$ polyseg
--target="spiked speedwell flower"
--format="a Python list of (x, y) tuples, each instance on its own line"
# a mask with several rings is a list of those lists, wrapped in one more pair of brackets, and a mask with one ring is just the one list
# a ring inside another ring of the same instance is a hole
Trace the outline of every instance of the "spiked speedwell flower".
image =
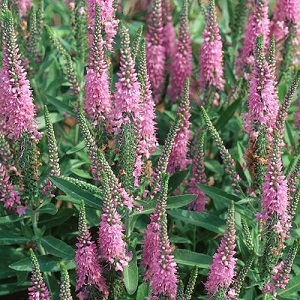
[(206, 85), (213, 86), (219, 90), (223, 90), (225, 81), (224, 82), (223, 58), (222, 43), (217, 22), (215, 7), (215, 0), (209, 0), (209, 9), (206, 18), (206, 26), (203, 33), (203, 37), (204, 41), (202, 45), (199, 60), (199, 67), (200, 71), (199, 80), (199, 84), (203, 90), (206, 86)]
[(31, 9), (32, 1), (33, 0), (17, 0), (17, 6), (20, 17), (25, 17), (30, 10)]
[(92, 240), (91, 235), (87, 227), (85, 209), (83, 201), (80, 208), (79, 217), (79, 231), (78, 242), (76, 245), (77, 248), (75, 257), (77, 278), (76, 283), (76, 291), (78, 291), (77, 297), (81, 300), (89, 299), (91, 292), (91, 288), (96, 288), (102, 295), (106, 299), (108, 295), (108, 289), (106, 285), (105, 279), (102, 274), (102, 270), (99, 264), (96, 244)]
[(208, 278), (205, 284), (205, 287), (208, 293), (208, 296), (211, 296), (217, 293), (219, 288), (228, 288), (234, 276), (235, 272), (234, 270), (237, 258), (234, 258), (235, 251), (234, 250), (236, 245), (235, 240), (236, 237), (235, 224), (234, 207), (232, 203), (228, 213), (225, 232), (217, 251), (214, 255), (212, 264), (210, 268)]
[(31, 262), (32, 270), (31, 280), (32, 284), (28, 289), (28, 299), (31, 300), (51, 300), (50, 294), (48, 288), (47, 288), (41, 273), (38, 261), (32, 249), (30, 249)]
[(154, 96), (155, 101), (159, 102), (163, 86), (164, 78), (165, 62), (166, 58), (165, 49), (163, 45), (163, 34), (162, 13), (162, 9), (161, 0), (152, 0), (152, 8), (149, 16), (147, 21), (148, 27), (146, 38), (147, 43), (146, 44), (147, 66), (150, 81)]
[(111, 107), (111, 99), (108, 72), (108, 67), (104, 55), (103, 42), (101, 29), (100, 10), (99, 6), (100, 5), (96, 4), (96, 13), (95, 26), (93, 34), (93, 42), (91, 50), (90, 49), (89, 65), (87, 68), (87, 73), (85, 77), (85, 89), (84, 108), (87, 115), (95, 127), (102, 121), (105, 120), (109, 123), (109, 114)]
[(183, 5), (180, 20), (179, 35), (179, 39), (177, 45), (176, 51), (171, 65), (171, 90), (172, 102), (176, 101), (177, 96), (182, 95), (186, 79), (191, 77), (192, 71), (192, 55), (191, 40), (189, 30), (189, 23), (188, 14), (189, 2), (187, 0), (183, 1)]
[(35, 112), (31, 90), (29, 81), (26, 77), (26, 73), (21, 63), (19, 51), (14, 31), (12, 13), (6, 9), (4, 17), (3, 36), (3, 68), (0, 73), (0, 121), (1, 131), (12, 140), (16, 140), (20, 139), (23, 133), (27, 132), (31, 134), (34, 140), (40, 139), (41, 135), (37, 130), (37, 126), (35, 122)]
[(166, 58), (173, 57), (176, 47), (175, 45), (176, 41), (175, 29), (173, 24), (172, 17), (172, 12), (170, 0), (165, 0), (163, 1), (162, 2), (162, 9), (163, 29), (163, 45), (165, 49), (166, 54)]

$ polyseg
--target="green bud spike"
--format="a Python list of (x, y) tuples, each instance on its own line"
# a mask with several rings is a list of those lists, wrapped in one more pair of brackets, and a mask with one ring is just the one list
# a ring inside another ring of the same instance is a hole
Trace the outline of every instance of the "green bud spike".
[(80, 205), (79, 212), (79, 219), (78, 224), (79, 236), (83, 238), (83, 239), (87, 236), (88, 232), (87, 222), (86, 219), (86, 215), (85, 204), (83, 200), (82, 200)]
[(119, 168), (120, 179), (123, 186), (128, 193), (133, 193), (134, 189), (134, 175), (133, 175), (135, 167), (135, 163), (137, 155), (137, 138), (135, 130), (132, 123), (129, 123), (122, 126), (120, 136), (120, 145), (119, 160), (118, 164)]
[(38, 56), (38, 49), (39, 33), (37, 27), (37, 16), (36, 11), (33, 7), (30, 14), (29, 30), (28, 47), (28, 56), (30, 57), (31, 63), (35, 63)]
[(230, 290), (232, 290), (235, 292), (235, 296), (233, 299), (237, 300), (240, 299), (239, 296), (244, 282), (247, 275), (256, 256), (253, 252), (248, 259), (245, 264), (238, 273), (236, 277), (234, 278), (232, 286), (231, 285)]
[(184, 285), (182, 281), (183, 280), (179, 280), (177, 291), (176, 300), (185, 300), (184, 295), (185, 297), (184, 292)]
[(228, 211), (226, 223), (226, 230), (229, 234), (230, 235), (235, 235), (235, 210), (234, 203), (232, 200), (231, 203), (228, 209)]
[(59, 177), (67, 181), (78, 186), (79, 188), (84, 189), (84, 190), (96, 195), (101, 195), (101, 191), (97, 186), (90, 184), (78, 179), (70, 177), (62, 176)]
[(300, 71), (298, 71), (292, 82), (290, 87), (287, 93), (284, 98), (282, 103), (278, 111), (275, 127), (276, 127), (281, 137), (283, 137), (284, 131), (284, 125), (288, 115), (288, 111), (292, 102), (294, 96), (297, 90), (300, 78)]
[(207, 128), (216, 144), (218, 148), (225, 166), (225, 170), (229, 175), (236, 192), (243, 194), (243, 192), (240, 186), (240, 178), (235, 169), (235, 163), (231, 156), (229, 152), (225, 147), (217, 131), (211, 122), (203, 106), (201, 106), (201, 111)]
[(255, 47), (255, 58), (259, 65), (260, 66), (262, 66), (264, 59), (265, 61), (263, 46), (263, 39), (264, 39), (263, 35), (259, 35), (256, 40)]
[(137, 55), (140, 47), (140, 43), (142, 38), (143, 30), (143, 25), (141, 25), (138, 29), (134, 39), (132, 43), (131, 52), (132, 50), (132, 58), (134, 62), (135, 60)]
[(247, 1), (248, 0), (238, 0), (234, 11), (234, 21), (232, 27), (232, 39), (234, 47), (236, 47), (244, 31), (246, 15), (247, 15), (247, 10), (245, 9)]
[(241, 220), (243, 231), (244, 237), (245, 237), (244, 241), (247, 247), (250, 251), (253, 251), (254, 250), (254, 246), (250, 231), (247, 223), (244, 219)]
[(293, 220), (293, 219), (296, 214), (300, 198), (300, 189), (298, 188), (291, 198), (289, 202), (288, 210), (288, 214), (289, 214), (291, 220)]
[(66, 73), (67, 79), (68, 81), (71, 85), (70, 89), (72, 90), (71, 94), (72, 96), (79, 93), (80, 92), (80, 88), (76, 74), (74, 68), (71, 56), (70, 55), (63, 47), (59, 41), (55, 38), (52, 31), (49, 26), (45, 25), (45, 28), (48, 34), (49, 38), (51, 42), (55, 47), (61, 56), (65, 59), (66, 63)]
[(132, 54), (130, 44), (130, 40), (129, 31), (127, 27), (121, 22), (120, 21), (120, 25), (119, 29), (121, 40), (121, 44), (120, 48), (121, 54), (122, 54), (127, 58), (131, 60), (132, 58)]
[(43, 31), (44, 25), (44, 0), (38, 0), (37, 2), (36, 19), (38, 33), (41, 35)]
[(196, 282), (198, 275), (198, 266), (194, 266), (193, 270), (192, 271), (186, 288), (184, 298), (182, 299), (186, 300), (190, 300), (192, 296), (192, 294), (194, 290)]
[(71, 286), (68, 272), (64, 263), (61, 263), (60, 266), (61, 270), (61, 274), (60, 293), (60, 300), (71, 300), (73, 299), (71, 293)]
[(11, 151), (10, 146), (7, 140), (6, 140), (4, 135), (0, 132), (0, 159), (1, 163), (7, 166), (7, 167), (10, 166), (10, 167), (13, 166), (13, 156)]

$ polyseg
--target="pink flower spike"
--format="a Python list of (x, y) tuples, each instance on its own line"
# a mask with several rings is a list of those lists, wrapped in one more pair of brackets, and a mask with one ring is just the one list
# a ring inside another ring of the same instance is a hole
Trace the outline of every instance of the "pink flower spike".
[(135, 64), (132, 58), (130, 47), (130, 42), (128, 30), (122, 23), (120, 27), (121, 43), (121, 47), (120, 70), (118, 74), (119, 79), (118, 80), (115, 87), (114, 104), (111, 113), (111, 117), (113, 124), (115, 133), (118, 133), (121, 126), (132, 121), (136, 125), (139, 117), (140, 111), (139, 102), (140, 104), (140, 85), (137, 78), (137, 74), (135, 70)]
[(204, 40), (201, 48), (199, 60), (199, 67), (200, 71), (198, 80), (201, 88), (205, 89), (206, 85), (213, 86), (219, 90), (223, 90), (225, 82), (224, 78), (223, 55), (222, 47), (222, 43), (217, 22), (215, 7), (215, 0), (210, 0), (208, 13), (206, 17), (206, 26), (203, 33), (203, 38)]
[(149, 76), (150, 83), (153, 91), (155, 101), (157, 104), (160, 100), (162, 90), (164, 82), (164, 77), (166, 56), (165, 49), (163, 45), (163, 32), (162, 9), (161, 0), (152, 0), (152, 8), (147, 21), (148, 29), (146, 36), (146, 48), (147, 64), (147, 68)]
[(255, 4), (253, 13), (248, 21), (248, 25), (246, 29), (245, 36), (242, 49), (237, 62), (237, 66), (238, 68), (237, 73), (240, 75), (244, 75), (244, 77), (246, 73), (246, 77), (249, 72), (249, 68), (254, 64), (254, 59), (255, 41), (259, 35), (264, 35), (264, 40), (263, 49), (266, 49), (269, 43), (267, 38), (269, 35), (269, 29), (268, 8), (269, 0), (258, 0)]
[(165, 0), (163, 1), (162, 2), (162, 9), (163, 29), (163, 47), (165, 48), (166, 54), (166, 58), (174, 57), (172, 56), (174, 55), (176, 48), (176, 37), (175, 30), (172, 19), (172, 12), (170, 0)]
[(20, 17), (26, 17), (26, 16), (30, 10), (32, 5), (32, 0), (17, 0), (17, 6)]
[(97, 247), (94, 241), (92, 241), (90, 233), (87, 228), (85, 210), (84, 203), (82, 203), (79, 214), (79, 231), (78, 242), (76, 245), (77, 248), (75, 256), (77, 278), (76, 283), (76, 291), (79, 291), (77, 295), (80, 300), (85, 300), (90, 298), (91, 290), (92, 286), (99, 291), (103, 295), (103, 299), (107, 299), (108, 295), (108, 288), (106, 284), (105, 279), (102, 275), (102, 270), (99, 264), (98, 259)]
[(109, 123), (110, 123), (109, 115), (111, 107), (111, 103), (110, 86), (108, 72), (108, 68), (107, 64), (105, 60), (104, 51), (103, 47), (104, 45), (102, 37), (100, 15), (99, 6), (97, 3), (96, 8), (96, 14), (95, 25), (93, 35), (93, 43), (90, 51), (89, 60), (89, 65), (87, 68), (87, 73), (85, 77), (85, 90), (84, 107), (86, 114), (89, 118), (95, 127), (104, 120)]
[(185, 170), (187, 166), (191, 163), (191, 159), (187, 159), (188, 147), (189, 142), (190, 132), (189, 128), (191, 124), (189, 120), (190, 116), (191, 116), (190, 112), (189, 91), (189, 80), (186, 81), (183, 93), (183, 98), (181, 103), (178, 109), (178, 113), (181, 117), (180, 127), (176, 134), (174, 142), (170, 156), (167, 171), (172, 175), (177, 169), (181, 171)]
[(9, 138), (15, 141), (19, 140), (24, 133), (27, 132), (31, 135), (33, 140), (37, 141), (41, 138), (42, 134), (38, 132), (35, 120), (35, 110), (29, 81), (26, 77), (26, 73), (20, 59), (19, 49), (16, 40), (16, 36), (14, 31), (13, 20), (11, 12), (7, 10), (4, 15), (3, 38), (3, 68), (0, 72), (0, 124), (3, 134)]
[(205, 284), (205, 288), (208, 293), (208, 297), (212, 296), (217, 293), (219, 288), (223, 288), (227, 289), (230, 285), (235, 274), (234, 268), (237, 260), (234, 256), (235, 252), (234, 250), (236, 245), (235, 242), (236, 237), (235, 224), (235, 213), (233, 204), (231, 204), (228, 213), (225, 232), (223, 237), (218, 248), (217, 253), (214, 254), (213, 259), (212, 265), (210, 267), (208, 278)]

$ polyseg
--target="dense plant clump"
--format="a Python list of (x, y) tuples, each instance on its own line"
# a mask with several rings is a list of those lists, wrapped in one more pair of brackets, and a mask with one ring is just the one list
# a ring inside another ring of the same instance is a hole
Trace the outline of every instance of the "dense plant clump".
[(0, 75), (0, 294), (3, 299), (62, 300), (106, 300), (286, 299), (300, 299), (299, 251), (300, 147), (300, 6), (297, 0), (197, 0), (87, 0), (0, 0), (0, 44), (2, 65)]

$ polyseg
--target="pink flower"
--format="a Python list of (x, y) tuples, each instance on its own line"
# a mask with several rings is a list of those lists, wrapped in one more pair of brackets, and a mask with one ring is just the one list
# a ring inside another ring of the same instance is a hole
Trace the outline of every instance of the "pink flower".
[(29, 81), (26, 77), (26, 73), (21, 63), (19, 51), (16, 41), (11, 13), (7, 13), (8, 15), (4, 26), (3, 35), (3, 68), (0, 72), (0, 124), (2, 133), (11, 139), (17, 141), (26, 131), (32, 135), (32, 139), (37, 140), (42, 136), (37, 130), (37, 125), (35, 122), (35, 110)]
[(31, 251), (31, 257), (32, 271), (31, 280), (32, 284), (28, 289), (28, 300), (51, 300), (50, 294), (48, 289), (45, 283), (41, 273), (38, 261), (32, 249), (30, 249)]
[(107, 299), (108, 295), (108, 288), (106, 285), (105, 279), (102, 275), (102, 270), (99, 264), (98, 259), (97, 248), (95, 242), (91, 240), (91, 236), (87, 228), (85, 216), (85, 210), (83, 205), (80, 210), (79, 219), (79, 231), (78, 242), (76, 245), (77, 248), (75, 256), (77, 278), (76, 283), (76, 291), (80, 291), (77, 295), (80, 300), (90, 299), (89, 298), (91, 291), (91, 285), (103, 294), (104, 299)]
[(275, 127), (276, 119), (279, 107), (279, 104), (276, 87), (276, 83), (274, 79), (274, 75), (270, 67), (265, 59), (263, 49), (262, 36), (260, 36), (257, 41), (257, 47), (255, 55), (256, 56), (255, 61), (254, 69), (252, 73), (252, 78), (250, 84), (250, 93), (248, 103), (248, 112), (243, 115), (244, 121), (244, 126), (245, 130), (253, 140), (256, 140), (259, 133), (257, 126), (257, 123), (265, 127), (270, 142), (273, 136), (273, 131)]
[[(246, 31), (242, 49), (238, 61), (237, 59), (238, 73), (240, 74), (244, 73), (244, 68), (246, 68), (253, 65), (254, 61), (254, 54), (255, 44), (256, 38), (260, 35), (264, 35), (264, 42), (263, 47), (265, 50), (268, 44), (269, 28), (268, 10), (268, 6), (269, 0), (258, 0), (255, 5), (253, 13), (248, 21), (248, 25)], [(249, 74), (249, 70), (246, 69), (245, 72)]]
[(203, 37), (204, 41), (201, 47), (200, 55), (199, 60), (199, 66), (200, 72), (198, 82), (203, 90), (206, 86), (206, 85), (213, 86), (219, 90), (223, 90), (225, 81), (224, 82), (223, 58), (222, 43), (217, 22), (215, 7), (214, 1), (209, 1), (209, 10), (206, 19), (206, 26), (203, 33)]
[(175, 55), (171, 65), (171, 88), (172, 102), (176, 102), (177, 96), (181, 95), (183, 91), (184, 86), (186, 79), (191, 77), (192, 71), (192, 57), (191, 40), (189, 32), (188, 7), (188, 1), (184, 1), (180, 21), (179, 34), (179, 38), (177, 46)]
[(95, 127), (104, 120), (109, 121), (109, 114), (111, 107), (110, 85), (109, 80), (108, 72), (108, 68), (107, 64), (105, 60), (104, 51), (103, 47), (104, 45), (101, 32), (101, 26), (100, 21), (96, 16), (93, 38), (93, 42), (89, 57), (89, 65), (87, 68), (87, 73), (85, 77), (85, 89), (84, 108), (87, 115), (90, 119)]
[(128, 263), (131, 259), (131, 257), (126, 251), (126, 244), (124, 240), (123, 228), (120, 217), (115, 209), (112, 204), (107, 204), (108, 207), (104, 207), (99, 228), (99, 240), (98, 240), (101, 258), (109, 263), (114, 265), (116, 271), (123, 271), (124, 267), (128, 265)]
[(94, 27), (95, 13), (95, 4), (98, 3), (100, 8), (101, 16), (101, 20), (103, 32), (105, 33), (105, 45), (106, 50), (111, 51), (115, 35), (116, 35), (119, 21), (116, 19), (115, 14), (114, 0), (88, 0), (87, 4), (88, 8), (88, 16), (90, 27), (92, 28)]
[(148, 29), (146, 37), (146, 48), (147, 64), (147, 68), (151, 85), (153, 91), (155, 102), (159, 102), (163, 86), (164, 80), (165, 64), (166, 56), (165, 49), (163, 45), (163, 34), (162, 11), (161, 0), (153, 0), (152, 5), (152, 9), (147, 21)]
[(180, 128), (176, 134), (174, 142), (171, 153), (169, 159), (168, 167), (167, 169), (169, 173), (173, 174), (175, 171), (177, 169), (181, 171), (185, 170), (188, 165), (190, 164), (191, 160), (187, 158), (188, 146), (190, 134), (189, 128), (191, 124), (189, 120), (190, 116), (191, 116), (190, 112), (189, 95), (189, 82), (187, 79), (185, 88), (183, 94), (183, 98), (181, 103), (178, 109), (178, 113), (181, 117)]
[(235, 274), (234, 270), (237, 259), (233, 257), (236, 252), (234, 250), (236, 245), (235, 242), (236, 234), (234, 222), (234, 209), (232, 206), (229, 210), (227, 218), (226, 228), (222, 239), (217, 251), (214, 255), (212, 264), (210, 268), (208, 278), (205, 284), (205, 288), (208, 293), (208, 297), (209, 297), (217, 293), (219, 288), (223, 288), (228, 289)]
[(32, 0), (17, 0), (17, 6), (20, 17), (25, 17), (31, 8), (32, 2)]
[(121, 125), (133, 121), (134, 124), (136, 124), (139, 117), (140, 111), (139, 103), (140, 101), (140, 85), (137, 79), (137, 74), (135, 70), (135, 65), (131, 55), (130, 47), (130, 43), (128, 29), (122, 25), (120, 30), (121, 34), (121, 47), (120, 70), (118, 74), (119, 79), (115, 87), (114, 102), (114, 106), (111, 113), (113, 120), (114, 129), (117, 134)]
[(300, 129), (300, 93), (298, 96), (298, 103), (297, 101), (298, 106), (298, 110), (299, 111), (295, 112), (294, 117), (294, 123), (297, 129)]
[(176, 37), (175, 30), (172, 19), (172, 11), (171, 7), (170, 0), (166, 0), (162, 1), (162, 9), (163, 29), (163, 46), (165, 49), (166, 54), (166, 58), (169, 58), (173, 56), (175, 52), (176, 48)]

